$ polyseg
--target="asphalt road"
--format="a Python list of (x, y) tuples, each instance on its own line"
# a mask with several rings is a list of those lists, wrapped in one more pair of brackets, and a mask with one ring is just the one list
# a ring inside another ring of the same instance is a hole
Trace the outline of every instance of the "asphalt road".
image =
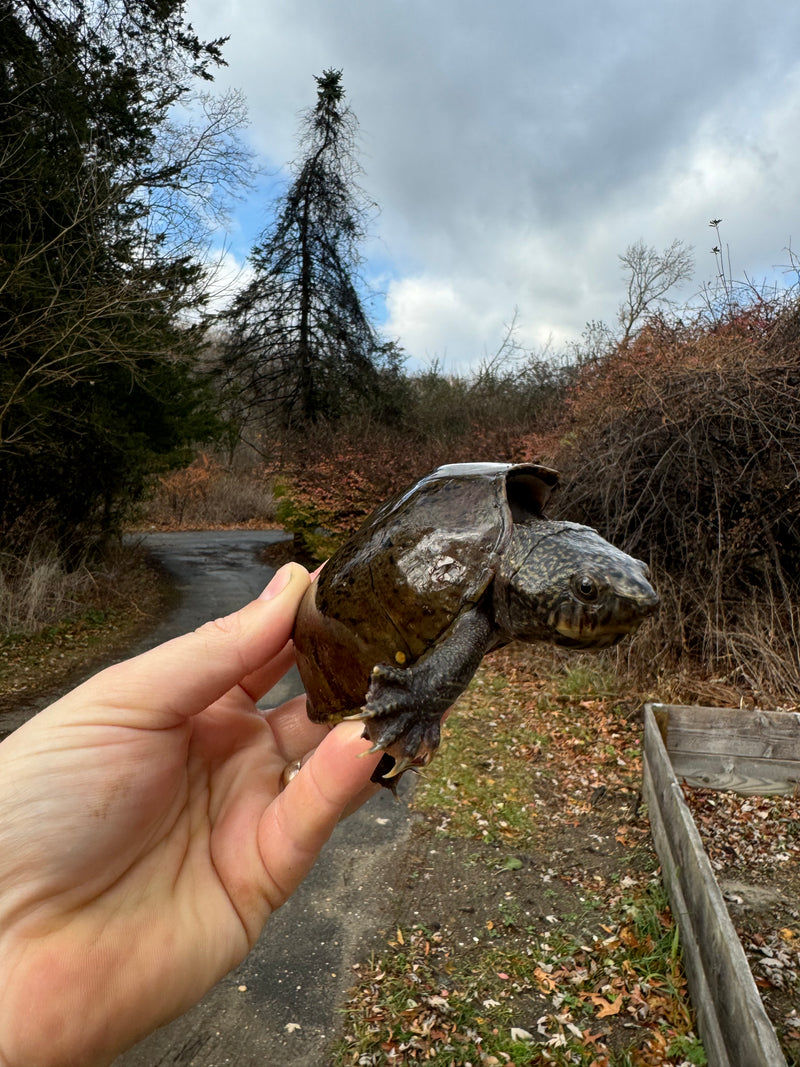
[[(411, 824), (407, 806), (383, 790), (336, 830), (308, 879), (294, 896), (270, 920), (259, 942), (239, 967), (220, 982), (193, 1010), (149, 1037), (115, 1061), (115, 1067), (157, 1067), (174, 1064), (184, 1067), (328, 1067), (326, 1051), (340, 1021), (337, 1012), (352, 981), (351, 963), (366, 956), (378, 942), (377, 930), (391, 920), (392, 899), (383, 874), (400, 861)], [(175, 607), (130, 653), (135, 654), (241, 606), (261, 591), (274, 571), (258, 559), (260, 549), (284, 536), (276, 531), (217, 531), (143, 534), (143, 542), (171, 576), (179, 594)], [(303, 690), (294, 670), (261, 703), (268, 708)]]

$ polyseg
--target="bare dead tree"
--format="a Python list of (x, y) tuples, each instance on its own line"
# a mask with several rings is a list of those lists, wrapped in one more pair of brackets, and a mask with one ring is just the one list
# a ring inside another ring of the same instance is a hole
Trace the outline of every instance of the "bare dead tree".
[(627, 342), (647, 313), (663, 307), (670, 302), (667, 294), (678, 284), (691, 278), (694, 270), (693, 249), (677, 238), (667, 248), (660, 252), (640, 239), (627, 247), (619, 257), (627, 283), (626, 297), (618, 310), (623, 342)]

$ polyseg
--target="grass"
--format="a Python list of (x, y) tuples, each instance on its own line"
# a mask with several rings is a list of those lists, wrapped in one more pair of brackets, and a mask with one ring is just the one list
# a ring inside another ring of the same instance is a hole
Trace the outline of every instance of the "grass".
[(32, 634), (70, 614), (94, 592), (94, 579), (86, 565), (68, 570), (51, 547), (34, 542), (23, 557), (0, 557), (0, 633)]
[[(59, 686), (75, 671), (104, 656), (123, 654), (131, 641), (164, 607), (170, 592), (160, 573), (156, 572), (137, 548), (119, 548), (93, 570), (83, 566), (74, 577), (56, 568), (47, 568), (48, 582), (44, 584), (41, 572), (34, 563), (30, 568), (30, 580), (18, 571), (14, 576), (15, 597), (22, 599), (24, 610), (15, 610), (13, 604), (5, 603), (0, 624), (0, 703), (6, 705), (33, 693)], [(24, 606), (25, 590), (35, 587), (39, 598)], [(8, 571), (4, 571), (4, 581), (9, 582)]]
[(574, 666), (567, 666), (557, 678), (557, 692), (562, 698), (573, 699), (597, 699), (607, 697), (615, 697), (619, 695), (619, 682), (612, 671), (586, 662), (580, 662)]
[[(549, 741), (545, 734), (522, 734), (519, 704), (496, 699), (505, 687), (501, 679), (488, 680), (482, 673), (471, 685), (467, 699), (476, 704), (487, 702), (486, 715), (453, 713), (446, 723), (446, 740), (437, 754), (434, 771), (420, 776), (413, 803), (417, 810), (437, 819), (439, 831), (455, 837), (479, 837), (488, 843), (501, 843), (512, 847), (522, 844), (536, 832), (537, 816), (536, 801), (530, 790), (530, 770), (525, 758), (537, 751), (546, 751)], [(509, 760), (511, 752), (521, 757)]]
[(438, 821), (439, 831), (455, 837), (479, 837), (486, 842), (518, 846), (526, 844), (541, 830), (542, 814), (549, 802), (551, 786), (559, 768), (567, 773), (577, 758), (587, 765), (588, 782), (594, 776), (596, 790), (609, 775), (609, 764), (637, 764), (639, 757), (638, 733), (615, 707), (615, 690), (608, 672), (580, 664), (557, 669), (557, 661), (545, 660), (546, 669), (555, 673), (538, 677), (526, 668), (510, 678), (500, 670), (480, 670), (444, 727), (445, 739), (430, 770), (421, 776), (414, 797), (414, 808)]

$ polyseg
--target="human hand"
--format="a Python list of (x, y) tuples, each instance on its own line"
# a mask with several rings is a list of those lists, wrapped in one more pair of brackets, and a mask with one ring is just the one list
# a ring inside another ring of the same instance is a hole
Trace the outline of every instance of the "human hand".
[[(147, 1033), (185, 1011), (248, 953), (268, 917), (301, 883), (340, 817), (376, 791), (369, 779), (379, 757), (355, 758), (370, 748), (357, 722), (344, 722), (331, 731), (308, 720), (303, 696), (263, 715), (254, 704), (284, 674), (294, 658), (290, 637), (298, 604), (309, 582), (305, 569), (291, 563), (280, 570), (262, 597), (238, 612), (98, 674), (23, 725), (0, 745), (0, 1062), (13, 1067), (104, 1064)], [(283, 787), (286, 768), (305, 758), (301, 771)]]

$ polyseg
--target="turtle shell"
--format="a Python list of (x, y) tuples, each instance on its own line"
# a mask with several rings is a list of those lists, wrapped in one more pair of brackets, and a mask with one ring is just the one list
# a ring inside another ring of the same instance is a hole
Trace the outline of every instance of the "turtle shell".
[(514, 521), (541, 517), (545, 502), (559, 479), (556, 472), (536, 464), (473, 463), (445, 465), (380, 506), (325, 566), (300, 605), (294, 636), (299, 670), (307, 692), (310, 717), (316, 721), (333, 721), (362, 707), (373, 667), (380, 662), (409, 667), (446, 634), (459, 614), (478, 602), (495, 576), (498, 559), (510, 541)]

